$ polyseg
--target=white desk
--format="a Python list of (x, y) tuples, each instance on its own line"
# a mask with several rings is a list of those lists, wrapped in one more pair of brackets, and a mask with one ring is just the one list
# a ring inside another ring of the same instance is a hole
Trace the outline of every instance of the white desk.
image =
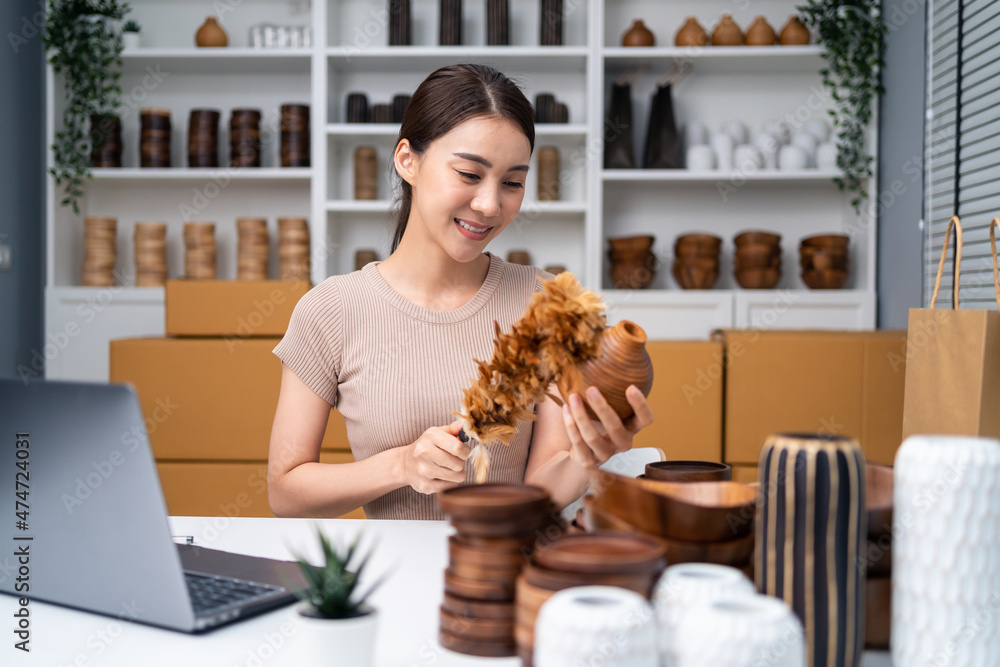
[[(319, 554), (312, 525), (318, 522), (329, 535), (350, 538), (363, 528), (367, 541), (375, 541), (374, 557), (365, 575), (376, 577), (387, 570), (391, 575), (371, 600), (380, 612), (376, 667), (454, 667), (473, 666), (514, 667), (520, 663), (516, 658), (498, 659), (476, 658), (445, 651), (437, 644), (438, 610), (443, 591), (443, 573), (447, 559), (447, 536), (451, 530), (445, 522), (274, 519), (175, 517), (170, 520), (175, 535), (193, 535), (197, 545), (274, 558), (291, 559), (289, 547), (316, 559)], [(201, 635), (189, 635), (37, 602), (31, 604), (32, 621), (31, 654), (15, 650), (10, 621), (17, 599), (0, 594), (0, 617), (5, 618), (0, 664), (54, 667), (167, 667), (310, 667), (296, 664), (289, 654), (300, 619), (293, 605)], [(890, 667), (889, 655), (868, 653), (862, 667)], [(323, 666), (341, 667), (332, 656)]]

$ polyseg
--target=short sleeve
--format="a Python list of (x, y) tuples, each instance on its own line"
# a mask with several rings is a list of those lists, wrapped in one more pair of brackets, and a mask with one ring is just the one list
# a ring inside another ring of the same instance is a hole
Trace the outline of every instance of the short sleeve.
[(343, 341), (343, 306), (340, 293), (332, 279), (328, 279), (304, 295), (295, 306), (286, 333), (273, 352), (305, 384), (318, 396), (332, 405), (335, 405)]

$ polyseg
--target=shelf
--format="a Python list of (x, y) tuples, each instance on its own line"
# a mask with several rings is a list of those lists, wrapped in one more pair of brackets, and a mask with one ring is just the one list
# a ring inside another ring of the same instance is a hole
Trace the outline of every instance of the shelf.
[[(330, 136), (363, 137), (397, 137), (400, 127), (398, 123), (332, 123), (326, 125), (325, 131)], [(535, 124), (536, 145), (539, 139), (543, 139), (547, 137), (584, 137), (587, 132), (587, 126), (583, 124)]]
[(750, 173), (714, 171), (691, 171), (683, 169), (672, 170), (662, 169), (609, 169), (602, 171), (602, 179), (606, 182), (669, 182), (692, 183), (708, 183), (721, 181), (730, 182), (739, 182), (740, 180), (783, 183), (826, 182), (843, 175), (838, 170), (820, 169), (810, 169), (798, 171), (789, 171), (767, 170)]
[(253, 181), (266, 180), (299, 181), (308, 182), (312, 176), (312, 168), (250, 168), (216, 167), (211, 168), (96, 168), (91, 170), (94, 180), (123, 181), (202, 181), (219, 177), (227, 177), (236, 181)]
[[(563, 201), (552, 201), (538, 202), (525, 200), (517, 217), (532, 217), (538, 215), (557, 214), (584, 214), (588, 208), (586, 202)], [(367, 201), (353, 200), (332, 200), (326, 202), (325, 208), (329, 212), (358, 213), (386, 213), (391, 210), (392, 202), (385, 200), (371, 200)]]
[[(163, 304), (165, 299), (165, 288), (159, 287), (109, 286), (105, 287), (80, 286), (54, 286), (48, 288), (48, 293), (62, 302), (73, 303), (86, 303), (92, 301), (98, 296), (108, 293), (114, 295), (112, 300), (119, 303)], [(100, 305), (105, 305), (103, 298)]]
[(734, 47), (605, 47), (601, 53), (606, 63), (626, 68), (640, 66), (651, 62), (659, 64), (666, 60), (680, 67), (689, 64), (696, 73), (795, 72), (815, 74), (823, 64), (822, 56), (823, 47), (810, 45), (806, 46)]
[(228, 47), (215, 49), (171, 48), (144, 48), (122, 52), (123, 71), (127, 73), (140, 73), (151, 67), (154, 72), (161, 72), (168, 77), (174, 73), (196, 74), (309, 74), (311, 67), (312, 49), (261, 49)]
[(508, 74), (528, 70), (541, 73), (585, 73), (589, 49), (585, 47), (559, 46), (544, 47), (498, 46), (412, 46), (374, 47), (361, 50), (351, 46), (327, 48), (331, 71), (363, 71), (372, 70), (425, 75), (440, 67), (457, 62), (478, 62), (492, 64)]

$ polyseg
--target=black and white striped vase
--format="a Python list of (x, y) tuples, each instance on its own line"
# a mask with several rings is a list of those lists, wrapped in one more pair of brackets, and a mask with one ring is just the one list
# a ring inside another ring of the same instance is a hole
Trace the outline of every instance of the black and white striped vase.
[(849, 437), (814, 434), (780, 434), (769, 436), (760, 452), (758, 474), (762, 492), (757, 504), (755, 581), (759, 592), (783, 599), (795, 612), (805, 627), (807, 664), (811, 667), (856, 667), (860, 665), (865, 637), (865, 572), (862, 566), (867, 532), (865, 458), (858, 442)]

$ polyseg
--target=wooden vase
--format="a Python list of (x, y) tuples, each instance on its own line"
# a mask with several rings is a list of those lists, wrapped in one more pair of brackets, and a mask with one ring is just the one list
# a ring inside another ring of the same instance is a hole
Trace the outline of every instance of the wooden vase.
[(747, 45), (754, 46), (770, 46), (775, 44), (776, 40), (776, 34), (774, 29), (766, 20), (764, 16), (757, 16), (751, 26), (747, 29), (745, 39)]
[(625, 390), (633, 383), (644, 395), (648, 395), (653, 382), (653, 366), (645, 347), (647, 339), (645, 331), (633, 322), (623, 320), (612, 326), (606, 327), (602, 335), (599, 355), (596, 359), (586, 362), (566, 371), (557, 383), (560, 393), (565, 401), (573, 392), (581, 395), (591, 419), (598, 419), (586, 401), (585, 390), (590, 386), (596, 386), (622, 421), (633, 415), (633, 411), (625, 396)]
[(760, 453), (758, 472), (761, 492), (756, 511), (755, 579), (758, 591), (784, 600), (804, 624), (808, 667), (855, 667), (860, 664), (865, 638), (866, 570), (861, 566), (867, 548), (866, 465), (859, 443), (851, 437), (816, 434), (781, 434), (768, 437)]
[(712, 38), (712, 45), (717, 46), (738, 46), (744, 44), (744, 36), (741, 30), (728, 13), (723, 15), (713, 31)]
[(226, 47), (228, 44), (228, 38), (227, 34), (214, 17), (208, 17), (195, 34), (195, 42), (198, 47)]
[(797, 15), (792, 15), (781, 30), (779, 34), (778, 40), (781, 45), (808, 45), (812, 39), (809, 30), (800, 20)]
[(540, 147), (538, 154), (538, 201), (558, 201), (560, 197), (560, 158), (558, 148), (551, 146)]
[(650, 47), (655, 46), (655, 35), (645, 25), (641, 19), (636, 19), (628, 31), (622, 36), (622, 45), (625, 47)]
[(699, 46), (707, 46), (709, 39), (707, 33), (694, 16), (689, 16), (682, 27), (678, 31), (675, 36), (675, 45), (680, 47)]

